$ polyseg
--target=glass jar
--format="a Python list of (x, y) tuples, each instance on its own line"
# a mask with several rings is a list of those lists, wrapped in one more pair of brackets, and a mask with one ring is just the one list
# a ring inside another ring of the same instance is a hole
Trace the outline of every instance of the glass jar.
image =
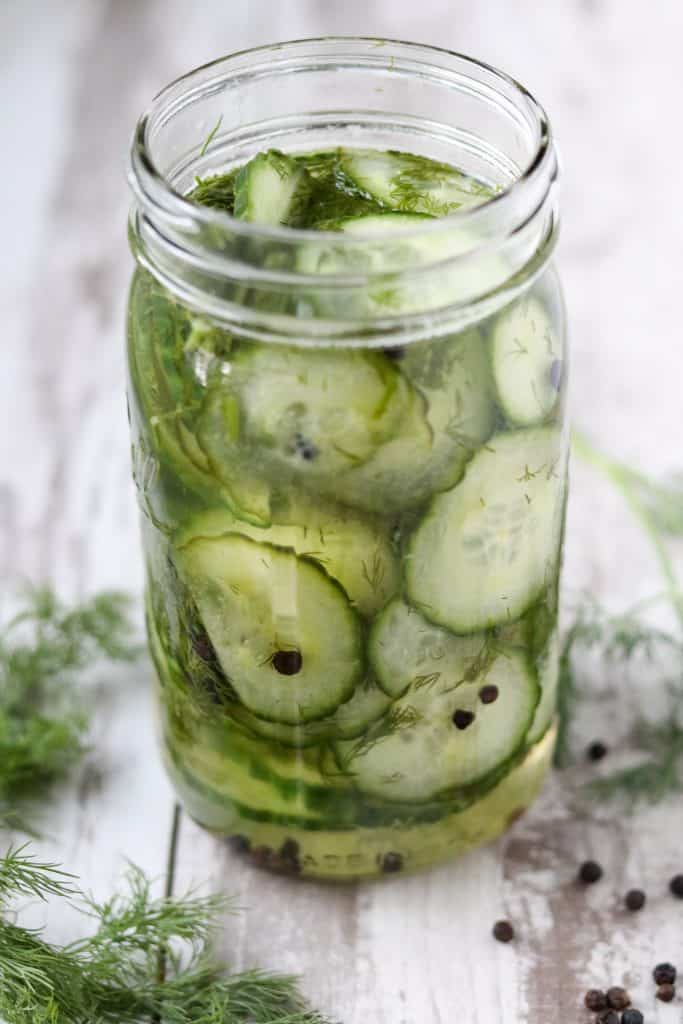
[[(519, 83), (480, 63), (436, 48), (378, 40), (341, 38), (301, 41), (236, 54), (195, 71), (164, 89), (138, 124), (132, 148), (130, 240), (137, 263), (129, 302), (129, 395), (134, 473), (142, 514), (150, 643), (158, 674), (163, 747), (170, 774), (188, 814), (261, 865), (295, 874), (341, 879), (416, 869), (494, 838), (528, 807), (540, 788), (552, 757), (558, 662), (558, 589), (566, 491), (566, 347), (562, 294), (551, 260), (557, 234), (556, 156), (545, 112)], [(378, 231), (353, 235), (257, 225), (187, 200), (196, 178), (236, 168), (260, 151), (313, 152), (339, 146), (402, 150), (447, 162), (494, 187), (495, 198), (465, 212), (418, 222), (390, 236)]]

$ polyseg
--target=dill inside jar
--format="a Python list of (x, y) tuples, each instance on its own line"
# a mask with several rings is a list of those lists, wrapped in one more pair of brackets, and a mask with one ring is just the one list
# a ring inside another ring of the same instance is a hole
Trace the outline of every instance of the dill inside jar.
[[(190, 815), (258, 864), (289, 873), (342, 879), (416, 869), (495, 837), (530, 804), (542, 784), (554, 748), (558, 590), (566, 488), (566, 354), (561, 293), (550, 259), (556, 233), (555, 158), (544, 113), (522, 89), (489, 68), (427, 47), (327, 39), (238, 55), (170, 85), (139, 124), (131, 162), (136, 196), (130, 235), (138, 264), (130, 293), (128, 346), (134, 471), (143, 519), (150, 643), (158, 673), (163, 745), (169, 772)], [(417, 54), (432, 70), (418, 92), (408, 90)]]

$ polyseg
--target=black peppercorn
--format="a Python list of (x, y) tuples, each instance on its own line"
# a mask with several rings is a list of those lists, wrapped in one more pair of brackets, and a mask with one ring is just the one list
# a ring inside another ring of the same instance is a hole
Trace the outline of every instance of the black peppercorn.
[(607, 746), (601, 741), (593, 741), (588, 747), (586, 753), (589, 760), (594, 761), (598, 761), (604, 758), (608, 752)]
[(499, 690), (497, 686), (493, 684), (486, 684), (479, 691), (479, 698), (482, 703), (486, 705), (493, 703), (498, 699), (499, 694)]
[(656, 993), (656, 998), (661, 1001), (667, 1003), (671, 1002), (675, 998), (676, 990), (674, 984), (662, 984), (658, 986)]
[(283, 843), (279, 851), (279, 855), (283, 860), (294, 864), (298, 863), (299, 855), (299, 845), (297, 841), (291, 838), (287, 838)]
[(607, 996), (602, 990), (591, 989), (586, 992), (584, 999), (584, 1004), (588, 1010), (597, 1013), (602, 1011), (608, 1008)]
[(619, 1014), (615, 1010), (610, 1008), (602, 1012), (597, 1018), (598, 1024), (619, 1024)]
[(452, 716), (452, 720), (454, 724), (459, 730), (463, 730), (469, 727), (475, 719), (475, 713), (462, 709), (457, 709)]
[(250, 840), (244, 835), (237, 834), (229, 837), (228, 842), (232, 849), (237, 853), (244, 854), (250, 851), (251, 845)]
[(646, 901), (646, 894), (641, 889), (632, 889), (627, 892), (624, 900), (626, 908), (631, 911), (638, 911), (642, 909)]
[(303, 659), (301, 653), (297, 650), (279, 650), (273, 656), (272, 663), (277, 672), (283, 675), (289, 676), (297, 674), (302, 669)]
[(683, 874), (677, 874), (670, 880), (669, 887), (672, 894), (679, 899), (683, 899)]
[(388, 852), (383, 857), (381, 863), (381, 868), (384, 873), (395, 873), (400, 871), (403, 866), (403, 858), (401, 854), (396, 852)]
[(675, 984), (677, 971), (675, 966), (667, 962), (664, 962), (657, 965), (653, 971), (653, 979), (657, 985), (667, 984), (671, 985)]
[(509, 943), (515, 937), (514, 929), (510, 922), (506, 920), (500, 920), (494, 924), (492, 932), (497, 941), (504, 943)]
[(581, 865), (578, 875), (579, 880), (585, 884), (591, 884), (595, 883), (601, 879), (603, 874), (603, 869), (596, 861), (588, 860)]
[(623, 1012), (621, 1019), (621, 1024), (643, 1024), (644, 1020), (643, 1014), (639, 1010), (631, 1008)]
[(624, 1010), (630, 1005), (631, 1001), (630, 996), (624, 988), (619, 986), (613, 986), (608, 989), (606, 994), (607, 996), (608, 1005), (615, 1010)]

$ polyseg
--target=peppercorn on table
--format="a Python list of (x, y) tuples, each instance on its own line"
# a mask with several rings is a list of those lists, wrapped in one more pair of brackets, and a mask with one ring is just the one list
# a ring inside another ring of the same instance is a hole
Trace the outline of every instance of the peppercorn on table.
[[(480, 5), (425, 3), (276, 4), (255, 0), (239, 5), (153, 0), (145, 4), (27, 0), (4, 11), (0, 45), (5, 72), (6, 242), (2, 255), (5, 370), (0, 379), (4, 423), (0, 461), (0, 566), (4, 581), (50, 580), (67, 599), (110, 586), (141, 593), (142, 574), (124, 398), (124, 310), (130, 263), (124, 231), (128, 202), (123, 163), (136, 113), (173, 76), (224, 53), (269, 41), (335, 33), (420, 39), (489, 60), (529, 85), (546, 104), (555, 125), (564, 160), (564, 233), (559, 252), (574, 350), (572, 392), (574, 422), (605, 450), (653, 474), (680, 464), (680, 384), (683, 369), (676, 302), (683, 224), (670, 215), (667, 182), (683, 154), (678, 135), (662, 143), (661, 126), (675, 123), (683, 80), (678, 52), (683, 12), (656, 2), (645, 20), (635, 4), (604, 0), (577, 0), (561, 6), (487, 0)], [(679, 957), (683, 906), (669, 880), (683, 870), (680, 846), (681, 797), (635, 811), (586, 793), (582, 785), (622, 756), (634, 709), (655, 707), (660, 695), (648, 690), (647, 675), (597, 677), (577, 716), (574, 744), (592, 749), (570, 770), (552, 775), (537, 803), (499, 840), (432, 871), (402, 876), (400, 858), (385, 863), (386, 880), (337, 886), (263, 873), (178, 811), (158, 753), (149, 663), (114, 668), (88, 681), (87, 700), (95, 703), (91, 748), (77, 777), (50, 802), (39, 852), (66, 864), (98, 898), (111, 893), (129, 858), (176, 893), (196, 884), (235, 894), (240, 913), (226, 917), (218, 952), (234, 968), (261, 966), (299, 974), (312, 1004), (343, 1022), (517, 1024), (583, 1019), (585, 991), (624, 986), (647, 1021), (681, 1020), (681, 1003), (667, 1009), (656, 1003), (652, 967)], [(621, 500), (587, 463), (573, 460), (564, 585), (566, 606), (582, 589), (617, 611), (662, 590), (656, 558)], [(50, 915), (50, 906), (27, 911), (58, 942), (75, 936), (76, 921)], [(605, 685), (620, 686), (623, 699), (606, 703)]]

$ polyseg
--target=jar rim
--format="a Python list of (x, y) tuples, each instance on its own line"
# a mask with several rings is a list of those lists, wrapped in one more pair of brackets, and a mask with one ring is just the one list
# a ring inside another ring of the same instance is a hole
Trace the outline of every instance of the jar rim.
[[(177, 189), (158, 165), (151, 152), (150, 131), (155, 119), (163, 114), (165, 105), (173, 102), (180, 90), (184, 90), (209, 70), (235, 68), (235, 73), (246, 70), (243, 60), (268, 57), (272, 69), (274, 54), (290, 55), (298, 50), (322, 44), (367, 44), (375, 49), (384, 46), (399, 47), (408, 54), (447, 57), (458, 63), (461, 69), (470, 68), (485, 72), (503, 87), (510, 89), (527, 110), (536, 129), (536, 145), (528, 162), (510, 182), (481, 204), (392, 232), (393, 239), (405, 239), (452, 231), (455, 225), (459, 227), (477, 226), (494, 216), (505, 219), (505, 212), (528, 186), (546, 173), (550, 185), (556, 176), (556, 161), (551, 124), (544, 108), (528, 89), (512, 76), (488, 63), (453, 50), (429, 44), (375, 37), (331, 35), (290, 40), (240, 50), (196, 67), (173, 80), (157, 93), (136, 123), (130, 151), (128, 177), (131, 188), (138, 202), (152, 207), (179, 224), (223, 227), (234, 236), (292, 243), (311, 241), (321, 244), (332, 241), (339, 245), (339, 231), (298, 228), (283, 225), (266, 225), (239, 219), (226, 211), (198, 204)], [(353, 235), (354, 245), (381, 240), (387, 236), (383, 232), (359, 232)]]

